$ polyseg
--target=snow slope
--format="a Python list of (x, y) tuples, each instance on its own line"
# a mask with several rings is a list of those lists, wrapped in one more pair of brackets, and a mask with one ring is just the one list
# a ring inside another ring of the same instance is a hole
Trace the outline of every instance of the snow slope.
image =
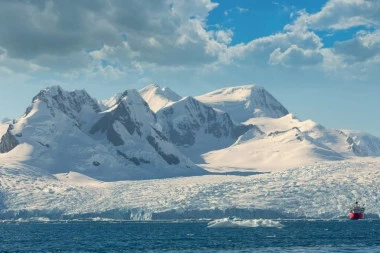
[(202, 176), (136, 181), (102, 182), (74, 172), (52, 175), (43, 170), (30, 166), (0, 165), (0, 219), (40, 217), (60, 219), (101, 217), (105, 218), (141, 220), (179, 218), (222, 218), (232, 214), (242, 218), (321, 218), (325, 219), (340, 218), (347, 219), (348, 209), (356, 199), (366, 206), (366, 214), (368, 218), (380, 217), (380, 204), (379, 200), (380, 158), (357, 158), (352, 160), (314, 164), (309, 166), (290, 169), (279, 172), (246, 176), (208, 175)]
[(356, 156), (380, 156), (380, 138), (363, 133), (344, 130), (335, 130), (327, 129), (311, 120), (301, 121), (292, 114), (279, 118), (272, 118), (262, 117), (250, 119), (243, 123), (255, 125), (263, 132), (258, 132), (253, 129), (240, 136), (234, 144), (227, 148), (209, 152), (202, 155), (205, 162), (202, 166), (212, 171), (223, 172), (234, 170), (269, 172), (282, 170), (288, 168), (309, 165), (316, 162), (327, 161), (337, 161)]
[(357, 156), (380, 156), (380, 138), (374, 136), (370, 134), (357, 131), (350, 130), (328, 129), (317, 123), (309, 119), (310, 120), (301, 121), (292, 114), (290, 114), (278, 119), (264, 118), (253, 118), (245, 122), (245, 124), (254, 124), (267, 133), (278, 131), (285, 131), (296, 127), (301, 132), (309, 136), (319, 143), (323, 144), (340, 153), (345, 157), (354, 155)]
[(152, 111), (156, 112), (167, 105), (173, 102), (177, 101), (181, 99), (181, 96), (180, 96), (170, 89), (171, 88), (165, 87), (161, 88), (160, 86), (156, 84), (152, 84), (152, 85), (147, 86), (140, 90), (139, 92), (144, 99), (149, 105)]
[(230, 114), (231, 118), (240, 124), (253, 117), (264, 117), (279, 118), (289, 113), (275, 98), (262, 87), (255, 85), (247, 85), (245, 86), (238, 86), (219, 89), (203, 95), (195, 97), (198, 100), (208, 105), (226, 112)]

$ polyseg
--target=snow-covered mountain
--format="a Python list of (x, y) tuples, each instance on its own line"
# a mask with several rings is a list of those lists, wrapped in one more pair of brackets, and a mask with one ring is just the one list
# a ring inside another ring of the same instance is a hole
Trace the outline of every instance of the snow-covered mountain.
[[(272, 171), (311, 164), (322, 161), (335, 161), (357, 156), (380, 156), (380, 138), (368, 134), (344, 130), (335, 130), (327, 129), (311, 120), (301, 121), (291, 114), (270, 94), (264, 88), (254, 85), (248, 85), (221, 89), (194, 98), (188, 97), (175, 102), (168, 97), (163, 99), (169, 103), (161, 104), (162, 108), (157, 112), (158, 118), (167, 137), (178, 146), (180, 150), (201, 166), (209, 170), (221, 172), (234, 170), (255, 171)], [(217, 115), (221, 115), (222, 111), (227, 112), (228, 117), (247, 126), (251, 126), (251, 130), (239, 132), (231, 138), (217, 138), (206, 129), (212, 124), (216, 124), (219, 131), (226, 128), (219, 124), (220, 120), (214, 121), (208, 115), (209, 105), (217, 111)], [(150, 101), (160, 101), (165, 95), (151, 92), (149, 97)], [(148, 86), (142, 90), (160, 90), (158, 86)], [(152, 106), (157, 106), (153, 102)]]
[(227, 113), (216, 110), (200, 102), (192, 97), (186, 97), (167, 106), (157, 112), (158, 121), (163, 127), (163, 131), (170, 141), (178, 146), (180, 150), (195, 162), (199, 163), (201, 154), (213, 150), (225, 148), (229, 146), (235, 142), (237, 138), (253, 127), (252, 125), (238, 125), (234, 124)]
[(175, 102), (181, 99), (181, 96), (180, 96), (169, 88), (165, 87), (161, 88), (160, 86), (156, 84), (152, 84), (152, 85), (147, 86), (142, 89), (139, 91), (141, 95), (148, 104), (152, 111), (156, 112), (167, 105), (173, 102)]
[(200, 96), (194, 97), (198, 100), (215, 108), (217, 108), (230, 114), (231, 118), (237, 122), (242, 123), (253, 117), (266, 117), (277, 118), (282, 117), (289, 113), (286, 108), (281, 105), (275, 98), (262, 87), (255, 85), (246, 85), (244, 86), (240, 86), (224, 88), (216, 90)]
[[(191, 97), (182, 98), (167, 88), (162, 89), (157, 85), (150, 85), (139, 91), (127, 90), (99, 103), (83, 91), (66, 92), (57, 86), (41, 91), (35, 98), (23, 117), (8, 124), (1, 123), (0, 161), (16, 161), (42, 168), (51, 173), (75, 171), (103, 180), (142, 179), (205, 174), (205, 171), (194, 164), (215, 172), (238, 171), (248, 171), (257, 172), (282, 170), (287, 168), (308, 165), (316, 162), (344, 160), (359, 156), (380, 156), (380, 138), (364, 133), (347, 130), (335, 130), (327, 129), (311, 120), (301, 121), (291, 114), (267, 92), (261, 87), (250, 85), (222, 89), (199, 97), (217, 107), (224, 109), (230, 113), (213, 108)], [(141, 94), (158, 110), (157, 115), (151, 110)], [(232, 115), (238, 123), (244, 121), (243, 125), (233, 122)]]
[(310, 120), (302, 121), (298, 119), (291, 113), (281, 118), (271, 118), (263, 117), (250, 119), (245, 123), (255, 125), (262, 132), (258, 132), (254, 129), (247, 131), (244, 135), (240, 136), (236, 142), (228, 148), (219, 150), (212, 151), (202, 154), (205, 164), (200, 165), (214, 171), (228, 171), (237, 169), (247, 171), (261, 171), (272, 172), (296, 167), (309, 165), (316, 162), (344, 160), (359, 156), (380, 156), (380, 138), (367, 134), (353, 131), (328, 129), (319, 124)]
[[(182, 98), (153, 85), (140, 91), (128, 90), (99, 103), (83, 91), (67, 92), (56, 86), (43, 90), (33, 99), (24, 116), (17, 120), (0, 123), (0, 219), (43, 217), (55, 219), (85, 218), (148, 219), (215, 218), (231, 215), (254, 218), (346, 218), (348, 207), (358, 198), (366, 207), (366, 215), (375, 218), (379, 217), (380, 138), (362, 132), (328, 129), (311, 120), (302, 121), (290, 114), (268, 93), (255, 86), (245, 86), (225, 89), (199, 97), (203, 102), (191, 97)], [(208, 172), (197, 166), (182, 153), (188, 154)], [(211, 172), (222, 172), (228, 175), (209, 175)], [(156, 105), (157, 115), (148, 107)], [(133, 181), (124, 179), (155, 179)], [(140, 96), (141, 92), (149, 104)]]
[(84, 91), (67, 92), (56, 86), (42, 91), (34, 98), (32, 104), (21, 119), (10, 125), (0, 144), (0, 159), (22, 158), (22, 162), (45, 170), (51, 173), (60, 173), (72, 171), (76, 171), (98, 179), (107, 180), (141, 179), (196, 175), (204, 174), (203, 170), (195, 165), (169, 142), (160, 131), (160, 127), (157, 123), (155, 114), (150, 110), (147, 104), (135, 90), (124, 91), (112, 106), (103, 111), (97, 102)]
[(292, 114), (286, 116), (279, 119), (261, 118), (253, 118), (246, 123), (258, 125), (263, 131), (268, 133), (278, 131), (285, 131), (292, 128), (297, 128), (304, 134), (318, 142), (336, 151), (345, 157), (356, 156), (380, 156), (380, 138), (364, 132), (341, 129), (329, 129), (309, 119), (310, 120), (301, 121)]
[[(231, 146), (227, 149), (212, 151), (203, 155), (203, 157), (209, 169), (218, 170), (222, 168), (240, 168), (246, 170), (251, 170), (271, 172), (279, 170), (307, 165), (320, 161), (330, 161), (343, 160), (344, 158), (342, 154), (336, 151), (325, 144), (315, 139), (301, 128), (306, 124), (298, 120), (291, 114), (278, 119), (268, 118), (261, 118), (257, 121), (251, 118), (250, 122), (258, 126), (263, 132), (259, 134), (255, 132), (249, 131), (243, 135)], [(259, 124), (265, 121), (267, 124)], [(244, 154), (244, 156), (237, 156), (240, 154)]]

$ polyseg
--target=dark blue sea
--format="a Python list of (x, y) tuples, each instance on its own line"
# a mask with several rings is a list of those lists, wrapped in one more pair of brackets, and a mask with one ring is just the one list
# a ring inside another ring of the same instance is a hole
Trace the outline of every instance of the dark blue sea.
[(225, 227), (207, 228), (207, 222), (194, 221), (190, 222), (149, 222), (93, 221), (45, 222), (0, 222), (0, 252), (7, 252), (351, 252), (380, 252), (380, 220), (360, 220), (356, 221), (344, 220), (340, 221), (304, 220), (281, 220), (282, 227), (239, 227), (229, 228)]

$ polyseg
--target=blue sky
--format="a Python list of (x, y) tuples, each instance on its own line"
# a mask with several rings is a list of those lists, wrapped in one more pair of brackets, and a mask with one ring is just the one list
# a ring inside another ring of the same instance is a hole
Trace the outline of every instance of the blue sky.
[(0, 0), (0, 118), (19, 118), (39, 90), (52, 85), (59, 85), (66, 90), (85, 89), (96, 99), (107, 98), (118, 92), (133, 88), (138, 89), (152, 83), (170, 87), (181, 95), (197, 95), (223, 87), (250, 84), (259, 84), (271, 93), (290, 111), (302, 120), (311, 119), (329, 128), (347, 128), (368, 132), (380, 137), (379, 97), (380, 93), (380, 0), (315, 0), (311, 1), (291, 0), (175, 0), (132, 0), (126, 1), (104, 0), (79, 0), (74, 2), (53, 0), (19, 1)]

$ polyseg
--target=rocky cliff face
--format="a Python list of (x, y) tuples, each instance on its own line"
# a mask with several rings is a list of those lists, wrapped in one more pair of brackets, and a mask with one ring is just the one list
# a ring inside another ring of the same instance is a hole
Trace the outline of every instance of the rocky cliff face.
[(108, 110), (103, 113), (101, 118), (96, 122), (90, 130), (90, 134), (95, 135), (104, 134), (109, 142), (118, 148), (117, 154), (125, 158), (128, 156), (124, 154), (132, 154), (138, 152), (142, 154), (148, 150), (152, 153), (156, 153), (156, 157), (146, 156), (134, 157), (129, 160), (142, 162), (146, 164), (151, 164), (158, 167), (164, 167), (170, 165), (180, 165), (181, 163), (189, 167), (194, 166), (179, 152), (173, 146), (159, 129), (163, 128), (157, 122), (156, 115), (150, 109), (147, 103), (141, 97), (137, 91), (133, 90), (129, 90), (121, 94), (115, 101)]
[(11, 130), (13, 129), (13, 125), (9, 125), (7, 132), (1, 137), (0, 142), (0, 153), (6, 153), (10, 151), (16, 147), (19, 143), (14, 135), (12, 135)]
[(70, 92), (64, 91), (60, 86), (54, 86), (47, 89), (41, 91), (33, 98), (31, 106), (28, 107), (25, 113), (24, 117), (28, 117), (32, 113), (37, 110), (41, 110), (37, 107), (39, 107), (40, 103), (44, 104), (52, 117), (55, 117), (58, 112), (62, 113), (69, 117), (77, 122), (77, 126), (80, 127), (84, 122), (85, 124), (87, 119), (86, 114), (95, 114), (101, 111), (100, 107), (98, 103), (95, 99), (91, 98), (87, 92), (83, 90), (77, 90)]
[(144, 131), (146, 132), (150, 126), (156, 122), (155, 114), (150, 109), (146, 102), (142, 99), (136, 91), (131, 90), (129, 91), (125, 91), (117, 100), (113, 107), (102, 114), (100, 119), (94, 124), (90, 130), (90, 134), (94, 134), (99, 132), (106, 133), (108, 140), (115, 146), (119, 146), (124, 144), (121, 135), (116, 132), (113, 125), (117, 122), (124, 127), (130, 135), (136, 134), (141, 137)]
[(194, 160), (198, 160), (194, 156), (199, 156), (203, 152), (227, 147), (236, 141), (236, 139), (252, 127), (252, 125), (244, 125), (234, 124), (227, 113), (216, 110), (206, 105), (191, 97), (186, 97), (177, 102), (158, 111), (157, 114), (158, 121), (163, 127), (163, 131), (170, 141), (180, 147), (183, 152)]
[(345, 139), (347, 150), (353, 153), (354, 155), (359, 156), (365, 157), (366, 156), (380, 156), (380, 138), (367, 134), (366, 134), (359, 132), (347, 130), (344, 131), (339, 131), (340, 136)]

